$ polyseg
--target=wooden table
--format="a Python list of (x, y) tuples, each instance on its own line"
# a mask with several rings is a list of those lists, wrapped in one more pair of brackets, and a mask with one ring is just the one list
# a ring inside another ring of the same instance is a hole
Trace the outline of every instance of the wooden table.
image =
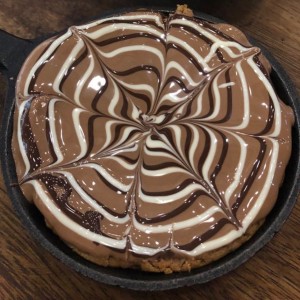
[[(16, 216), (5, 190), (2, 178), (0, 178), (0, 299), (125, 299), (203, 299), (300, 299), (300, 202), (296, 205), (290, 217), (282, 229), (271, 242), (252, 259), (232, 272), (207, 284), (161, 292), (146, 293), (127, 290), (98, 283), (78, 274), (61, 263), (33, 241)], [(300, 88), (300, 2), (296, 0), (250, 0), (246, 1), (234, 0), (201, 1), (196, 5), (189, 4), (193, 8), (213, 15), (240, 27), (244, 32), (251, 35), (268, 48), (281, 63), (293, 80), (299, 92)], [(106, 10), (133, 5), (139, 5), (140, 1), (110, 1), (90, 0), (85, 1), (73, 0), (48, 1), (28, 0), (0, 0), (0, 28), (24, 38), (33, 38), (37, 36), (61, 30), (70, 25), (81, 23)], [(160, 0), (150, 2), (154, 5), (172, 6), (177, 2)], [(0, 79), (0, 98), (4, 98), (4, 81)], [(187, 3), (197, 1), (183, 1)]]

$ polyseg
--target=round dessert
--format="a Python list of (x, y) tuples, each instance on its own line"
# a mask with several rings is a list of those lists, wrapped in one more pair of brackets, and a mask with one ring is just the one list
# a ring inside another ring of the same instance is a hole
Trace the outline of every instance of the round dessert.
[(25, 197), (36, 205), (45, 218), (47, 225), (74, 250), (89, 260), (101, 265), (134, 268), (156, 272), (188, 271), (222, 257), (249, 239), (259, 227), (274, 205), (291, 151), (291, 130), (294, 120), (293, 111), (280, 100), (276, 94), (269, 76), (271, 68), (259, 49), (252, 46), (238, 29), (226, 24), (215, 24), (177, 12), (173, 14), (140, 10), (101, 19), (86, 25), (70, 27), (65, 33), (45, 41), (34, 50), (23, 65), (17, 81), (12, 148), (20, 187)]

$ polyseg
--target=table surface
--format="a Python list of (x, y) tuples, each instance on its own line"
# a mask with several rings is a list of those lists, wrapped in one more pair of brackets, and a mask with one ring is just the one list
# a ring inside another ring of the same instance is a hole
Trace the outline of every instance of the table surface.
[[(300, 202), (297, 203), (292, 213), (280, 232), (258, 253), (246, 263), (228, 274), (206, 284), (180, 288), (175, 290), (146, 293), (108, 286), (81, 276), (50, 255), (34, 241), (24, 228), (16, 216), (6, 192), (2, 177), (0, 177), (0, 299), (141, 299), (161, 299), (244, 299), (300, 299)], [(286, 70), (294, 82), (298, 91), (300, 91), (300, 2), (296, 0), (250, 0), (246, 1), (232, 0), (210, 0), (188, 5), (194, 9), (213, 15), (241, 28), (245, 33), (254, 37), (273, 54)], [(141, 5), (139, 0), (135, 1), (59, 0), (48, 1), (30, 0), (0, 0), (0, 28), (23, 38), (32, 38), (63, 29), (71, 25), (81, 23), (110, 9)], [(0, 77), (0, 112), (5, 94), (4, 79)], [(153, 0), (152, 5), (174, 6), (175, 1)], [(186, 4), (197, 1), (185, 1)]]

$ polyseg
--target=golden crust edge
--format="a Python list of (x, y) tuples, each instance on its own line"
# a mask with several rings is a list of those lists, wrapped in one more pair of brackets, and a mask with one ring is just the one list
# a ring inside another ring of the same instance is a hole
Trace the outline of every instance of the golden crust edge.
[(171, 274), (175, 272), (189, 272), (193, 269), (201, 267), (218, 260), (237, 249), (250, 239), (254, 235), (264, 222), (264, 219), (251, 225), (245, 233), (245, 234), (240, 237), (229, 244), (217, 249), (203, 253), (203, 254), (197, 257), (185, 257), (177, 258), (179, 257), (165, 258), (145, 258), (134, 264), (130, 260), (129, 262), (112, 256), (106, 257), (95, 257), (79, 250), (71, 245), (72, 250), (87, 260), (101, 266), (118, 268), (139, 269), (146, 272)]

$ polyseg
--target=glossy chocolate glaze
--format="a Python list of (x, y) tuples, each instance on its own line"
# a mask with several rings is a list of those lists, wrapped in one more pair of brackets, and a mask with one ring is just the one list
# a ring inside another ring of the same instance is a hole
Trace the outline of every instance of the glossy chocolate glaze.
[(227, 24), (212, 24), (202, 20), (177, 14), (170, 15), (147, 11), (139, 11), (100, 20), (90, 24), (70, 28), (66, 33), (46, 41), (35, 49), (22, 67), (16, 87), (17, 95), (12, 146), (20, 185), (26, 199), (34, 202), (47, 219), (49, 225), (64, 240), (78, 250), (94, 256), (113, 256), (132, 261), (168, 253), (175, 255), (197, 257), (203, 253), (227, 245), (244, 234), (251, 225), (264, 218), (273, 207), (291, 151), (291, 128), (294, 121), (292, 110), (277, 98), (269, 78), (270, 67), (258, 48), (252, 47), (240, 31)]

